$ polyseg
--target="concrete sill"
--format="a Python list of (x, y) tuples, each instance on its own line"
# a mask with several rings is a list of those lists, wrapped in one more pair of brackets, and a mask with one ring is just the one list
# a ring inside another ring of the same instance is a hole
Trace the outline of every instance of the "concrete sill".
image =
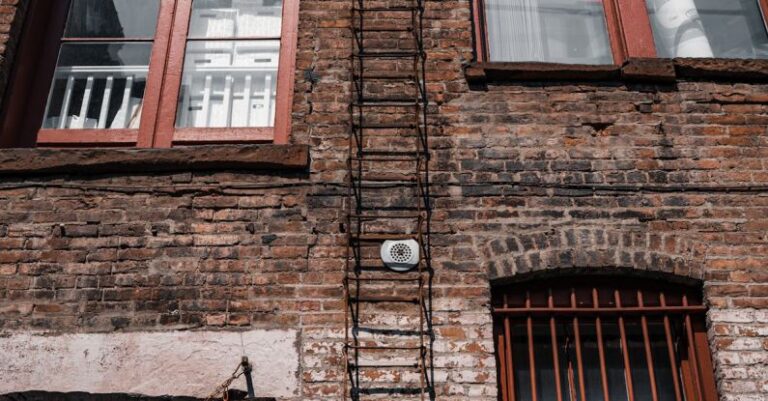
[(699, 80), (753, 82), (768, 82), (768, 60), (736, 59), (675, 59), (639, 58), (629, 60), (622, 65), (581, 65), (546, 63), (475, 63), (465, 69), (465, 76), (472, 88), (481, 89), (490, 82), (533, 81), (618, 81), (672, 84), (678, 80)]
[(0, 149), (0, 176), (38, 175), (49, 174), (79, 174), (130, 173), (225, 170), (254, 171), (307, 171), (309, 166), (309, 149), (307, 145), (284, 145), (262, 144), (260, 145), (218, 145), (179, 147), (164, 149), (112, 148), (68, 148), (62, 149), (38, 148)]

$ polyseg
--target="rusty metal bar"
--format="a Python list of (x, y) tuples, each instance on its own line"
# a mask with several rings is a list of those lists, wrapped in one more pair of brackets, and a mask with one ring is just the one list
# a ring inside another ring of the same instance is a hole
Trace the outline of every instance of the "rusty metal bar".
[[(550, 317), (550, 330), (553, 359), (555, 378), (555, 384), (557, 401), (563, 401), (561, 381), (561, 376), (558, 351), (559, 353), (559, 350), (557, 338), (556, 321), (555, 317)], [(548, 307), (553, 308), (554, 304), (553, 295), (550, 287), (548, 295)]]
[(576, 401), (577, 399), (575, 384), (576, 380), (573, 370), (573, 362), (569, 356), (568, 361), (568, 382), (570, 401)]
[[(673, 381), (673, 384), (675, 392), (675, 401), (683, 401), (678, 374), (678, 369), (676, 359), (676, 357), (670, 323), (669, 316), (665, 314), (663, 318), (663, 322), (665, 331), (665, 336)], [(664, 292), (660, 292), (660, 305), (665, 308), (666, 305), (666, 300)]]
[(696, 305), (692, 306), (644, 307), (586, 308), (567, 307), (547, 308), (494, 308), (493, 312), (499, 314), (522, 315), (534, 314), (545, 315), (559, 314), (568, 315), (574, 314), (583, 315), (593, 315), (597, 314), (604, 315), (634, 315), (679, 314), (702, 313), (706, 311), (706, 307), (701, 305)]
[[(579, 323), (579, 319), (577, 315), (573, 315), (574, 340), (577, 360), (579, 388), (582, 401), (586, 401), (586, 389), (584, 375), (582, 355)], [(575, 289), (572, 288), (570, 296), (571, 305), (572, 309), (576, 309), (577, 306)]]
[[(652, 401), (658, 401), (659, 396), (658, 395), (657, 385), (655, 377), (655, 369), (653, 363), (653, 359), (648, 326), (646, 315), (641, 315), (641, 324), (643, 336), (645, 352), (648, 368), (648, 372), (650, 381)], [(638, 306), (642, 308), (644, 304), (642, 290), (637, 290), (637, 296)]]
[(498, 352), (500, 368), (500, 383), (502, 398), (503, 401), (509, 401), (509, 391), (507, 379), (507, 366), (508, 362), (505, 357), (506, 357), (506, 352), (505, 345), (506, 339), (504, 334), (498, 334)]
[[(688, 347), (689, 357), (691, 363), (689, 364), (693, 383), (694, 393), (695, 393), (693, 399), (699, 401), (703, 400), (702, 381), (699, 375), (699, 368), (698, 357), (696, 353), (695, 340), (692, 327), (692, 320), (689, 314), (684, 314), (684, 322)], [(683, 306), (688, 306), (688, 299), (687, 294), (683, 294), (682, 300)]]
[[(508, 401), (515, 401), (516, 399), (514, 380), (514, 364), (512, 350), (510, 320), (508, 316), (504, 316), (504, 321), (505, 343), (506, 359), (508, 362), (507, 378), (508, 386)], [(503, 297), (504, 306), (508, 306), (508, 299), (505, 293)]]
[[(528, 338), (529, 369), (530, 373), (531, 389), (532, 401), (538, 401), (536, 382), (535, 355), (533, 333), (533, 319), (530, 314), (526, 319), (527, 332)], [(530, 292), (526, 291), (526, 296), (525, 303), (526, 307), (531, 308), (531, 303)]]
[[(619, 314), (618, 319), (622, 353), (625, 371), (625, 379), (627, 387), (628, 397), (628, 401), (634, 401), (634, 390), (631, 369), (625, 324), (623, 315)], [(619, 290), (614, 290), (614, 297), (616, 308), (621, 308), (621, 295)]]
[[(607, 368), (605, 358), (605, 353), (602, 332), (602, 327), (600, 315), (595, 318), (595, 324), (597, 341), (600, 366), (601, 378), (604, 401), (610, 401), (610, 394), (607, 373)], [(592, 296), (593, 306), (599, 310), (599, 298), (597, 288), (592, 288)]]

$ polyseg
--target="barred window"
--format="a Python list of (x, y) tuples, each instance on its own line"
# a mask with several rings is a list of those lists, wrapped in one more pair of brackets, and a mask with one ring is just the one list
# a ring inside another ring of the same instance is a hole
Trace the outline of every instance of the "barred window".
[(702, 303), (700, 288), (635, 278), (572, 277), (567, 279), (531, 281), (498, 288), (494, 291), (493, 308), (495, 339), (499, 372), (500, 401), (716, 401), (717, 397), (705, 326), (705, 308)]

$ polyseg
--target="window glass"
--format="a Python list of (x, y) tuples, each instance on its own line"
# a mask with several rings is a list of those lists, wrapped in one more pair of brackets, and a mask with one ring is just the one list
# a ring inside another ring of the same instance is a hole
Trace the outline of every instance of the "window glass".
[(80, 37), (125, 38), (152, 38), (155, 32), (160, 4), (158, 0), (73, 0), (65, 32), (65, 37), (75, 38)]
[(282, 2), (278, 0), (194, 0), (177, 113), (177, 127), (270, 127), (274, 125), (277, 76), (279, 60)]
[(54, 129), (135, 129), (139, 126), (152, 46), (159, 9), (159, 0), (74, 0), (71, 6), (55, 72), (47, 103), (43, 128)]
[(755, 58), (768, 58), (768, 36), (758, 0), (646, 0), (655, 40), (658, 56), (668, 58), (682, 57)]
[(110, 129), (138, 128), (148, 69), (151, 47), (151, 43), (72, 43), (62, 45), (48, 104), (44, 128), (59, 129)]
[(491, 61), (516, 61), (549, 62), (575, 64), (613, 64), (612, 56), (602, 1), (598, 0), (485, 0), (489, 56)]
[(282, 0), (194, 0), (189, 34), (189, 38), (213, 38), (217, 37), (228, 38), (265, 38), (270, 37), (279, 38), (281, 32)]

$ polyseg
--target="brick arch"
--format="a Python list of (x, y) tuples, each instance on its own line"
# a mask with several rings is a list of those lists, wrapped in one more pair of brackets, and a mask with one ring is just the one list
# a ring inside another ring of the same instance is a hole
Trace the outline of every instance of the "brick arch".
[(656, 233), (636, 227), (630, 229), (596, 226), (574, 228), (554, 228), (544, 231), (517, 233), (490, 238), (485, 242), (484, 254), (486, 258), (485, 267), (491, 280), (503, 280), (520, 274), (559, 269), (572, 269), (577, 268), (652, 271), (667, 273), (687, 278), (702, 279), (704, 274), (703, 266), (698, 253), (700, 248), (695, 241), (677, 233)]

